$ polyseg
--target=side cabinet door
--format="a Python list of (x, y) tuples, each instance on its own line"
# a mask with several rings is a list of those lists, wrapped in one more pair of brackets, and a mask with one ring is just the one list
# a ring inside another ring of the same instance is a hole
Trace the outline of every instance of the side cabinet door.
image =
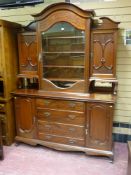
[(92, 54), (93, 56), (91, 62), (91, 77), (108, 78), (114, 78), (115, 76), (115, 54), (116, 36), (116, 31), (115, 32), (111, 30), (105, 32), (96, 31), (92, 32)]
[(17, 135), (20, 136), (28, 138), (33, 138), (35, 134), (35, 106), (34, 102), (35, 103), (34, 99), (26, 98), (16, 97), (15, 100), (15, 107), (16, 123)]
[(32, 74), (36, 74), (37, 72), (37, 49), (36, 34), (31, 32), (27, 33), (19, 33), (18, 36), (18, 41), (19, 57), (19, 65), (20, 73), (24, 73), (25, 74), (29, 73)]
[(105, 150), (111, 150), (112, 148), (112, 129), (113, 111), (113, 105), (107, 104), (97, 103), (93, 103), (89, 104), (88, 102), (87, 107), (87, 131), (86, 146), (90, 148)]

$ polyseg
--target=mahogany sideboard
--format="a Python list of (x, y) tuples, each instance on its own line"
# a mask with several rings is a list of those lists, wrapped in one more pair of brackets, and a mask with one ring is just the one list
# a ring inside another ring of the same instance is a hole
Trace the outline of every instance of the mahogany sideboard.
[(33, 16), (35, 20), (28, 26), (28, 30), (23, 30), (18, 33), (19, 63), (19, 73), (17, 76), (17, 90), (13, 92), (14, 97), (16, 122), (17, 135), (15, 139), (17, 141), (35, 145), (39, 144), (59, 150), (72, 151), (84, 151), (86, 154), (107, 156), (113, 159), (113, 152), (112, 129), (114, 105), (116, 100), (116, 96), (117, 82), (115, 70), (116, 70), (116, 51), (118, 24), (120, 24), (106, 17), (101, 18), (97, 20), (94, 18), (96, 13), (92, 10), (84, 10), (70, 3), (57, 3), (49, 6), (39, 13)]

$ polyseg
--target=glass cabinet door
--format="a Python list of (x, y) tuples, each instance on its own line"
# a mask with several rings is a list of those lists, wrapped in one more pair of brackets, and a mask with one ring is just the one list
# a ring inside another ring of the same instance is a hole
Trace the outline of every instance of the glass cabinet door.
[(70, 87), (75, 83), (80, 80), (84, 80), (84, 72), (85, 64), (84, 66), (85, 58), (85, 31), (77, 29), (77, 28), (66, 22), (59, 22), (54, 25), (49, 29), (41, 34), (42, 36), (42, 43), (43, 63), (43, 79), (47, 79), (53, 83), (57, 86), (61, 88), (66, 88)]

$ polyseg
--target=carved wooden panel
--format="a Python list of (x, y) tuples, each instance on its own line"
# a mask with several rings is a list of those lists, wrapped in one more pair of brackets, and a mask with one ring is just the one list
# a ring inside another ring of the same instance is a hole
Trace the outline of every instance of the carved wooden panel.
[(18, 35), (18, 39), (19, 55), (19, 65), (20, 73), (35, 72), (37, 71), (37, 45), (35, 33), (30, 33), (31, 32), (27, 33), (19, 33)]
[(109, 150), (111, 149), (111, 145), (112, 139), (111, 141), (112, 129), (112, 116), (113, 106), (109, 104), (95, 103), (89, 103), (87, 107), (87, 131), (88, 129), (87, 136), (87, 146), (92, 148), (99, 149), (104, 149)]
[(111, 31), (108, 31), (104, 32), (93, 32), (92, 35), (92, 50), (91, 67), (91, 77), (107, 78), (111, 78), (115, 77), (115, 47), (116, 43), (115, 38), (115, 32)]
[(35, 121), (34, 103), (34, 100), (29, 98), (23, 98), (19, 97), (21, 98), (16, 98), (15, 101), (15, 110), (17, 125), (17, 131), (18, 135), (20, 135), (24, 137), (27, 137), (32, 138), (33, 136)]

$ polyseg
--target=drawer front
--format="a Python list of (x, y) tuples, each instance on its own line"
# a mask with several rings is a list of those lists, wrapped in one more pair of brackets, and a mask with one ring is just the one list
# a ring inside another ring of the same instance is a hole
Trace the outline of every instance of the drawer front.
[(38, 134), (38, 139), (45, 141), (58, 143), (63, 144), (75, 146), (84, 146), (85, 144), (84, 145), (84, 140), (82, 139), (68, 138), (56, 136), (47, 134), (39, 133)]
[(58, 109), (64, 110), (79, 111), (83, 111), (84, 113), (85, 107), (85, 106), (84, 102), (68, 101), (64, 100), (60, 100), (44, 99), (37, 99), (36, 102), (36, 106), (41, 108), (45, 108)]
[(5, 108), (5, 104), (1, 103), (0, 104), (0, 112), (5, 112), (6, 111)]
[[(7, 123), (6, 116), (5, 114), (0, 114), (0, 118), (1, 124), (2, 126), (6, 126), (6, 121)], [(5, 128), (4, 130), (2, 130), (4, 133)]]
[(38, 131), (39, 132), (48, 134), (62, 136), (66, 137), (70, 137), (84, 139), (84, 127), (69, 125), (64, 125), (57, 123), (51, 123), (42, 121), (38, 121), (38, 127), (37, 125)]
[(65, 111), (61, 111), (48, 109), (38, 109), (37, 112), (37, 118), (44, 121), (55, 122), (63, 123), (68, 124), (72, 124), (84, 126), (85, 120), (84, 113), (80, 112)]

